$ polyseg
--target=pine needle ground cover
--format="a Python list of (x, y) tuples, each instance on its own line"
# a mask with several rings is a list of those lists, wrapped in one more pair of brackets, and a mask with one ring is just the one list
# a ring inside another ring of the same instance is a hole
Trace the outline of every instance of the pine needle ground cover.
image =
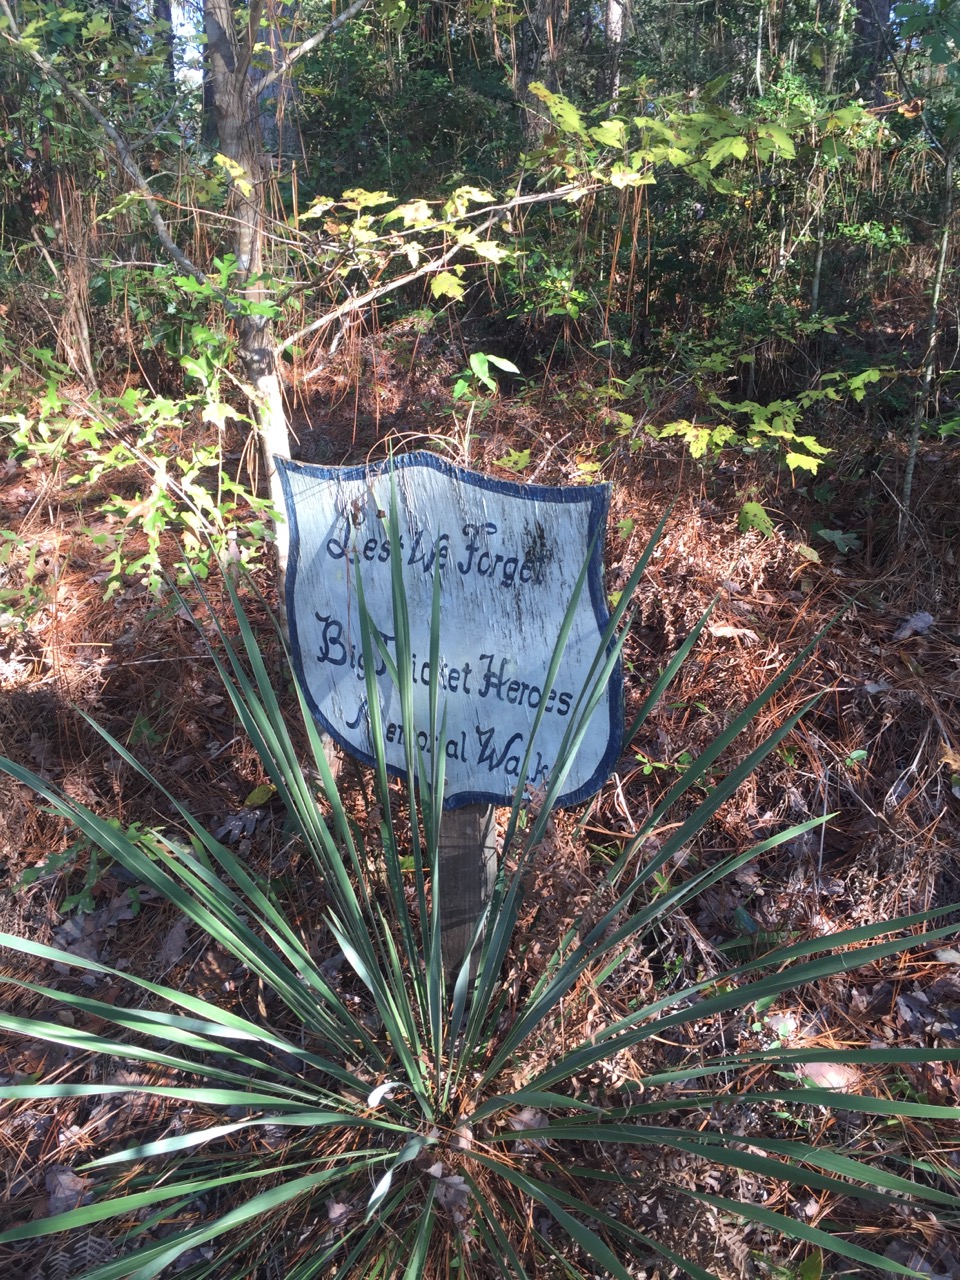
[[(292, 691), (279, 644), (255, 594), (236, 615), (228, 593), (162, 606), (137, 594), (106, 610), (92, 589), (59, 596), (53, 613), (8, 652), (12, 773), (7, 810), (23, 870), (80, 847), (9, 899), (4, 1092), (11, 1216), (6, 1257), (24, 1275), (666, 1275), (950, 1274), (955, 1024), (952, 1020), (953, 928), (938, 862), (944, 807), (935, 730), (911, 772), (869, 780), (866, 761), (921, 714), (887, 667), (868, 678), (902, 694), (899, 725), (845, 687), (853, 636), (881, 635), (884, 620), (864, 611), (807, 648), (841, 602), (827, 572), (806, 590), (786, 540), (731, 539), (695, 491), (652, 547), (642, 535), (620, 552), (624, 598), (640, 605), (624, 636), (633, 731), (611, 785), (585, 812), (552, 814), (543, 802), (504, 815), (504, 877), (492, 906), (477, 992), (442, 979), (431, 896), (438, 815), (420, 793), (346, 771), (336, 785)], [(96, 650), (64, 665), (51, 690), (32, 675), (46, 661), (33, 636)], [(920, 635), (909, 652), (917, 664), (937, 641)], [(86, 704), (112, 742), (66, 704)], [(922, 708), (944, 710), (930, 681)], [(88, 909), (56, 910), (86, 890)]]

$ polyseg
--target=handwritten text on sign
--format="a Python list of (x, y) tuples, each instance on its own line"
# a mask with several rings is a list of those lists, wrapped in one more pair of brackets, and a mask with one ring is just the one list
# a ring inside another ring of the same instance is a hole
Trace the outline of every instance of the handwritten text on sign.
[[(547, 780), (590, 674), (608, 618), (602, 583), (601, 546), (609, 492), (606, 486), (559, 488), (505, 482), (449, 465), (432, 454), (413, 453), (373, 467), (329, 468), (277, 459), (285, 493), (291, 541), (286, 603), (295, 665), (316, 719), (344, 748), (369, 764), (373, 759), (356, 580), (360, 570), (368, 613), (391, 655), (395, 651), (390, 562), (400, 556), (411, 630), (411, 675), (419, 749), (426, 755), (440, 748), (446, 756), (445, 804), (511, 803), (539, 712), (541, 717), (523, 781), (538, 788)], [(622, 727), (620, 671), (617, 667), (593, 716), (558, 803), (575, 804), (599, 789), (616, 760)], [(388, 765), (398, 774), (405, 772), (405, 744), (399, 697), (379, 650), (374, 651)], [(440, 576), (441, 631), (438, 679), (446, 718), (442, 743), (429, 741), (430, 624), (434, 576)], [(563, 657), (550, 688), (546, 680), (557, 639), (589, 550), (592, 558)], [(399, 529), (388, 529), (392, 483), (396, 491)]]

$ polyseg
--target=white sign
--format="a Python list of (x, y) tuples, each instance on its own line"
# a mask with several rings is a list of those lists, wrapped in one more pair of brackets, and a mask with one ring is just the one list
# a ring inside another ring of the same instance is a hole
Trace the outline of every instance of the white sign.
[[(287, 581), (287, 610), (295, 668), (316, 719), (339, 744), (366, 763), (373, 763), (356, 576), (360, 571), (367, 613), (393, 655), (395, 630), (391, 585), (391, 560), (400, 556), (410, 621), (411, 666), (418, 745), (428, 764), (434, 749), (446, 753), (445, 806), (511, 803), (539, 712), (541, 716), (523, 781), (537, 788), (546, 783), (595, 661), (608, 617), (603, 585), (601, 555), (609, 486), (557, 488), (501, 481), (454, 466), (431, 454), (415, 453), (368, 467), (330, 468), (276, 459), (285, 494), (291, 545)], [(623, 727), (621, 672), (618, 664), (609, 680), (557, 803), (574, 805), (599, 789), (617, 761)], [(394, 774), (407, 772), (400, 698), (381, 655), (374, 651), (387, 761)], [(429, 735), (430, 625), (435, 572), (440, 586), (439, 708), (446, 717), (442, 742), (432, 743)], [(589, 570), (560, 666), (549, 688), (546, 681), (558, 636), (589, 551)], [(387, 528), (393, 486), (399, 521), (398, 531)]]

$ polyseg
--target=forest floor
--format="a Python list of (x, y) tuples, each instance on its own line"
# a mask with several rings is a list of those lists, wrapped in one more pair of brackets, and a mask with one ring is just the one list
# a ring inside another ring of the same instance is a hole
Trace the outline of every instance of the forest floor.
[[(575, 373), (557, 374), (546, 386), (453, 414), (436, 389), (459, 371), (457, 359), (440, 351), (400, 362), (396, 342), (367, 343), (329, 367), (294, 409), (301, 458), (337, 465), (383, 455), (388, 438), (399, 448), (442, 448), (451, 461), (509, 478), (500, 460), (530, 449), (521, 480), (567, 485), (606, 480), (613, 487), (605, 561), (609, 590), (622, 584), (660, 518), (672, 509), (663, 538), (638, 591), (638, 611), (624, 654), (629, 718), (657, 673), (713, 600), (713, 614), (692, 656), (586, 813), (558, 815), (552, 856), (540, 865), (526, 929), (551, 936), (591, 886), (593, 851), (622, 846), (691, 757), (789, 661), (813, 643), (805, 665), (748, 732), (742, 754), (814, 691), (823, 695), (813, 711), (724, 806), (689, 857), (697, 865), (810, 817), (835, 814), (816, 837), (775, 849), (681, 911), (636, 984), (690, 982), (765, 939), (823, 934), (944, 904), (957, 898), (958, 541), (955, 473), (943, 446), (921, 453), (911, 528), (902, 547), (895, 536), (903, 452), (889, 442), (877, 451), (864, 421), (841, 420), (820, 433), (834, 449), (816, 486), (794, 487), (768, 456), (732, 452), (702, 467), (673, 443), (621, 436)], [(70, 459), (29, 469), (0, 461), (0, 528), (17, 531), (39, 549), (33, 563), (11, 558), (6, 586), (23, 586), (29, 610), (0, 634), (0, 751), (127, 828), (171, 825), (170, 804), (115, 755), (83, 717), (87, 713), (131, 749), (155, 777), (256, 865), (275, 865), (283, 844), (282, 815), (250, 799), (266, 777), (234, 721), (195, 625), (176, 601), (157, 599), (134, 581), (105, 602), (96, 499), (66, 485)], [(238, 980), (222, 951), (180, 926), (172, 909), (140, 887), (136, 903), (121, 869), (77, 846), (59, 822), (31, 794), (5, 777), (0, 782), (0, 926), (149, 977), (230, 999)], [(950, 1045), (958, 1040), (958, 953), (948, 948), (867, 967), (833, 983), (827, 1004), (780, 1009), (796, 1044)], [(3, 1159), (10, 1213), (18, 1220), (72, 1204), (73, 1173), (123, 1121), (38, 1103), (3, 1120)], [(853, 1200), (844, 1207), (854, 1238), (930, 1276), (957, 1277), (958, 1248), (922, 1213), (859, 1220)], [(22, 1081), (70, 1070), (71, 1058), (14, 1038), (0, 1044), (0, 1081)], [(704, 1236), (702, 1263), (735, 1278), (765, 1253), (731, 1228), (731, 1240)], [(951, 1103), (958, 1081), (942, 1066), (919, 1065), (898, 1074), (901, 1095)], [(899, 1133), (905, 1159), (950, 1158), (953, 1136), (920, 1121)], [(0, 1269), (10, 1278), (42, 1275), (33, 1246), (0, 1250)], [(738, 531), (738, 513), (747, 498), (760, 499), (774, 523), (771, 535)], [(893, 1080), (851, 1071), (826, 1085), (891, 1091)], [(345, 766), (342, 777), (360, 811), (364, 784), (360, 771)], [(292, 892), (292, 914), (315, 912), (308, 885)], [(768, 1275), (794, 1275), (788, 1258), (769, 1259)], [(805, 1209), (814, 1225), (828, 1209), (827, 1198)], [(24, 873), (43, 865), (47, 871), (25, 887)], [(160, 1111), (138, 1124), (161, 1129)], [(52, 984), (81, 981), (48, 971)], [(211, 607), (225, 603), (212, 581)], [(822, 538), (819, 528), (857, 537)]]

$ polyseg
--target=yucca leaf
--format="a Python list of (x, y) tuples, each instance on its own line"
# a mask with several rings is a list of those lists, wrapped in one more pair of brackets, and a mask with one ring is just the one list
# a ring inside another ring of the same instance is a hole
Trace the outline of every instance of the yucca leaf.
[[(782, 670), (758, 694), (712, 741), (685, 770), (683, 774), (657, 803), (643, 828), (620, 860), (625, 865), (647, 837), (648, 832), (661, 826), (667, 814), (684, 794), (702, 780), (714, 763), (757, 718), (763, 708), (803, 666), (827, 630), (827, 626)], [(792, 728), (809, 707), (817, 701), (820, 695), (807, 700), (801, 711), (794, 713), (789, 719)], [(760, 757), (757, 749), (746, 758), (756, 760), (748, 772), (755, 768)], [(733, 771), (729, 778), (739, 773), (744, 767), (743, 761), (741, 767)], [(716, 788), (715, 784), (708, 795), (708, 803)], [(777, 740), (786, 735), (781, 731)], [(774, 734), (765, 741), (771, 742)]]
[[(646, 1234), (629, 1227), (608, 1214), (589, 1201), (568, 1193), (558, 1187), (553, 1191), (557, 1199), (591, 1217), (625, 1240), (640, 1244), (679, 1267), (694, 1280), (720, 1280), (715, 1274), (707, 1271)], [(621, 1180), (615, 1175), (614, 1180)]]
[(895, 1274), (914, 1277), (923, 1280), (922, 1273), (845, 1240), (838, 1233), (819, 1227), (813, 1227), (799, 1220), (744, 1201), (735, 1201), (711, 1194), (679, 1188), (686, 1195), (703, 1203), (707, 1203), (740, 1219), (754, 1222), (774, 1230), (784, 1237), (803, 1241), (847, 1259)]
[[(758, 958), (746, 961), (736, 968), (704, 980), (681, 991), (670, 993), (640, 1008), (626, 1018), (612, 1022), (598, 1034), (605, 1039), (614, 1037), (633, 1023), (659, 1013), (673, 1005), (696, 996), (709, 989), (748, 975), (757, 970), (780, 969), (788, 963), (821, 952), (830, 952), (826, 960), (836, 959), (840, 971), (861, 965), (871, 958), (861, 944), (881, 936), (907, 930), (948, 914), (950, 909), (937, 908), (910, 916), (840, 931), (834, 934), (784, 945)], [(916, 945), (921, 946), (951, 932), (953, 926), (949, 925), (923, 935), (912, 935), (880, 945), (895, 951)], [(851, 951), (842, 950), (851, 946)]]
[[(301, 943), (291, 943), (286, 927), (275, 933), (268, 922), (263, 923), (281, 953), (290, 947), (297, 969), (294, 973), (285, 967), (278, 954), (263, 942), (240, 918), (246, 904), (221, 883), (214, 888), (208, 883), (209, 871), (183, 851), (175, 858), (158, 847), (153, 859), (121, 832), (32, 773), (13, 762), (0, 758), (1, 768), (45, 798), (53, 808), (85, 834), (101, 849), (172, 903), (218, 943), (263, 977), (308, 1024), (327, 1036), (346, 1051), (351, 1041), (325, 1010), (333, 1011), (352, 1035), (367, 1038), (360, 1024), (344, 1009), (338, 997), (330, 990)], [(318, 1005), (296, 976), (296, 971), (305, 972), (324, 996), (324, 1004)], [(109, 734), (102, 735), (129, 763), (134, 760)], [(163, 868), (176, 865), (177, 879)], [(180, 882), (181, 878), (192, 888), (190, 893)], [(226, 849), (222, 851), (227, 858), (236, 862)], [(373, 1044), (369, 1044), (370, 1053), (377, 1054)]]
[[(161, 985), (78, 955), (61, 951), (34, 941), (0, 933), (0, 946), (59, 963), (111, 976), (162, 998), (173, 1006), (179, 1006), (197, 1015), (210, 1029), (208, 1034), (230, 1040), (253, 1041), (288, 1054), (335, 1077), (350, 1087), (362, 1090), (362, 1085), (355, 1075), (338, 1063), (317, 1054), (263, 1026), (185, 992)], [(56, 1000), (70, 999), (68, 995), (60, 991), (51, 993)]]
[(415, 1134), (409, 1138), (407, 1142), (390, 1164), (375, 1186), (368, 1200), (366, 1212), (367, 1221), (371, 1219), (376, 1213), (389, 1192), (396, 1170), (416, 1158), (429, 1143), (423, 1135)]
[(624, 1239), (642, 1243), (653, 1251), (678, 1263), (697, 1280), (719, 1280), (716, 1276), (673, 1254), (656, 1241), (607, 1215), (595, 1205), (566, 1193), (559, 1187), (545, 1183), (479, 1152), (473, 1152), (473, 1158), (505, 1179), (547, 1210), (589, 1257), (603, 1266), (614, 1276), (631, 1280), (630, 1274), (603, 1239), (563, 1208), (562, 1204), (574, 1209)]
[(225, 1124), (211, 1126), (137, 1145), (88, 1162), (87, 1168), (95, 1168), (177, 1152), (207, 1144), (242, 1129), (263, 1126), (317, 1128), (334, 1127), (380, 1129), (404, 1133), (403, 1128), (386, 1121), (352, 1115), (348, 1113), (317, 1110), (307, 1111), (280, 1111), (270, 1115), (251, 1117)]
[(181, 1197), (187, 1203), (202, 1192), (216, 1189), (263, 1177), (266, 1172), (276, 1174), (302, 1167), (303, 1161), (293, 1165), (283, 1165), (272, 1168), (260, 1165), (237, 1174), (230, 1174), (220, 1171), (215, 1176), (167, 1184), (157, 1183), (144, 1192), (130, 1192), (8, 1229), (0, 1234), (0, 1244), (50, 1235), (118, 1217), (129, 1217), (156, 1203)]
[(955, 1122), (961, 1119), (961, 1111), (958, 1107), (850, 1093), (805, 1085), (790, 1089), (776, 1089), (762, 1093), (746, 1093), (740, 1096), (747, 1102), (767, 1100), (788, 1102), (800, 1105), (832, 1108), (867, 1114), (938, 1119)]
[(651, 688), (645, 700), (630, 726), (624, 733), (623, 744), (625, 751), (629, 748), (638, 732), (650, 715), (691, 652), (708, 622), (717, 600), (716, 596), (688, 635), (673, 655)]
[(403, 1280), (421, 1280), (427, 1263), (429, 1245), (436, 1216), (434, 1204), (435, 1185), (429, 1185), (425, 1202), (419, 1214), (414, 1239), (411, 1246), (407, 1263), (403, 1275)]
[(279, 1208), (345, 1174), (342, 1169), (335, 1167), (307, 1175), (258, 1194), (221, 1216), (213, 1223), (194, 1228), (154, 1245), (144, 1246), (120, 1259), (95, 1268), (74, 1280), (118, 1280), (148, 1278), (156, 1276), (188, 1250), (214, 1239), (252, 1220), (260, 1219)]
[(508, 1280), (530, 1280), (501, 1225), (501, 1220), (506, 1216), (503, 1205), (498, 1205), (500, 1216), (467, 1168), (462, 1172), (467, 1186), (471, 1193), (474, 1211), (472, 1220), (488, 1246), (488, 1255), (492, 1262), (499, 1267), (502, 1275)]
[[(733, 1137), (708, 1131), (690, 1133), (661, 1126), (552, 1121), (540, 1128), (495, 1135), (489, 1139), (493, 1144), (502, 1139), (508, 1145), (521, 1141), (559, 1141), (614, 1144), (636, 1144), (680, 1150), (716, 1163), (752, 1172), (765, 1178), (867, 1200), (904, 1203), (902, 1196), (894, 1192), (907, 1192), (936, 1203), (956, 1205), (955, 1197), (939, 1192), (924, 1197), (924, 1189), (904, 1179), (878, 1180), (877, 1171), (854, 1160), (831, 1156), (838, 1172), (843, 1168), (850, 1177), (873, 1182), (873, 1186), (865, 1186), (804, 1168), (815, 1149), (804, 1143), (783, 1142), (777, 1150), (791, 1159), (774, 1159), (740, 1147), (772, 1149), (763, 1139)], [(739, 1103), (745, 1100), (743, 1095), (734, 1095)]]
[(570, 1214), (558, 1202), (553, 1189), (506, 1165), (497, 1165), (492, 1160), (476, 1155), (477, 1159), (489, 1167), (495, 1168), (500, 1175), (543, 1207), (590, 1258), (619, 1280), (632, 1280), (631, 1275), (608, 1245), (599, 1235)]
[[(714, 997), (703, 994), (708, 988), (731, 982), (755, 964), (661, 999), (605, 1027), (593, 1039), (566, 1053), (560, 1061), (547, 1068), (530, 1081), (531, 1088), (546, 1088), (579, 1073), (608, 1056), (610, 1041), (616, 1041), (619, 1049), (624, 1049), (679, 1025), (707, 1019), (719, 1013), (750, 1006), (761, 1000), (869, 963), (912, 947), (925, 945), (954, 932), (954, 926), (946, 926), (920, 936), (912, 935), (795, 964), (756, 980), (732, 988)], [(663, 1008), (693, 996), (702, 997), (689, 1006), (671, 1013), (659, 1013)], [(874, 927), (874, 934), (887, 933), (905, 922), (893, 922)], [(768, 958), (771, 968), (784, 962), (778, 952)], [(827, 943), (822, 936), (814, 946), (822, 951)]]

